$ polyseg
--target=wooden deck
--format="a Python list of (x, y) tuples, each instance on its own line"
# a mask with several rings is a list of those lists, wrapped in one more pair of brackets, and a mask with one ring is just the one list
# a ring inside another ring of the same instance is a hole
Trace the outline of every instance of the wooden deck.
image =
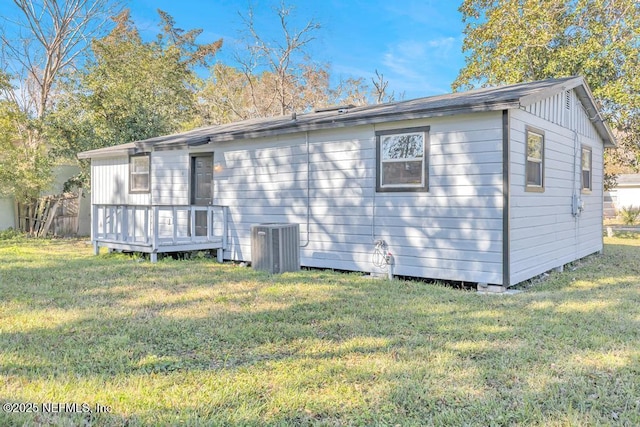
[(101, 247), (118, 250), (149, 253), (152, 262), (156, 262), (158, 253), (221, 249), (217, 251), (218, 260), (222, 262), (222, 254), (227, 245), (227, 222), (228, 210), (226, 206), (148, 206), (126, 205), (94, 204), (92, 208), (92, 241), (94, 248), (94, 254), (98, 254)]

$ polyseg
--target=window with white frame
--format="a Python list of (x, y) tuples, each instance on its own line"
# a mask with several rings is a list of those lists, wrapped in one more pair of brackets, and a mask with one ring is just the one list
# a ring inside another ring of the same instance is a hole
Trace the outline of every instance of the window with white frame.
[(581, 165), (582, 192), (590, 192), (592, 189), (592, 149), (586, 146), (582, 146)]
[(130, 193), (145, 193), (150, 191), (150, 154), (141, 155), (131, 156), (129, 160), (129, 189)]
[(544, 187), (544, 133), (527, 127), (526, 132), (526, 191), (543, 191)]
[(377, 191), (381, 192), (390, 191), (428, 191), (428, 135), (429, 127), (413, 128), (376, 132), (377, 146)]

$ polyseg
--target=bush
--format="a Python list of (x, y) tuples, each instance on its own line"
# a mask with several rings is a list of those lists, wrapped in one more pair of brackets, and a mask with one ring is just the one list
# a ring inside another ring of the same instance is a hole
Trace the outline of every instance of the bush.
[(21, 232), (12, 228), (9, 228), (5, 230), (0, 230), (0, 240), (9, 240), (22, 236)]
[(637, 220), (640, 215), (640, 207), (626, 206), (621, 209), (619, 213), (620, 217), (625, 225), (631, 225), (635, 224)]

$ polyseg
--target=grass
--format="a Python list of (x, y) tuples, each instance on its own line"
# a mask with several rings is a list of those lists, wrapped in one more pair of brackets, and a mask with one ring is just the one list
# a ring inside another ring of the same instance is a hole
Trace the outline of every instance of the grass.
[[(11, 403), (14, 409), (38, 409), (38, 413), (0, 413), (0, 425), (73, 425), (118, 426), (157, 425), (521, 425), (640, 425), (640, 236), (606, 239), (605, 255), (589, 258), (514, 296), (483, 295), (419, 282), (372, 280), (358, 276), (322, 271), (305, 271), (272, 276), (230, 264), (221, 265), (205, 259), (182, 261), (167, 260), (154, 264), (123, 255), (92, 256), (91, 248), (80, 240), (0, 240), (0, 403)], [(46, 403), (68, 404), (66, 408), (41, 405)], [(97, 403), (111, 412), (95, 412)]]

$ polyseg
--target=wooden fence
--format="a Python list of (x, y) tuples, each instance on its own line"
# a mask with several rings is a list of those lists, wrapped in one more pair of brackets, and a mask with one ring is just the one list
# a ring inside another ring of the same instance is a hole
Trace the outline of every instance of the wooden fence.
[(18, 203), (16, 209), (17, 211), (18, 229), (28, 233), (33, 236), (38, 237), (46, 236), (50, 233), (56, 236), (74, 236), (78, 234), (80, 203), (82, 195), (82, 190), (80, 189), (77, 194), (73, 193), (67, 193), (60, 195), (42, 197), (35, 202), (30, 204)]

